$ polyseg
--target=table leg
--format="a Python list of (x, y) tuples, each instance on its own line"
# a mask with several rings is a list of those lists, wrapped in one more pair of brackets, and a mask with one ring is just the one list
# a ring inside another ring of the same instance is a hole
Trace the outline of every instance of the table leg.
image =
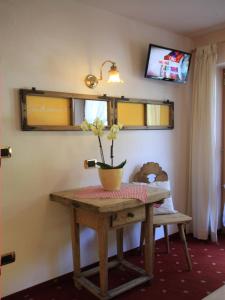
[(74, 282), (75, 286), (79, 289), (81, 288), (80, 284), (77, 282), (77, 278), (78, 280), (80, 276), (80, 242), (79, 225), (76, 221), (76, 210), (73, 206), (71, 209), (71, 228), (72, 246), (73, 261), (74, 275)]
[(154, 249), (153, 230), (153, 205), (151, 204), (146, 204), (145, 207), (146, 218), (144, 223), (145, 243), (145, 253), (144, 251), (145, 259), (145, 270), (148, 276), (151, 278), (153, 277), (153, 255)]
[(117, 244), (117, 257), (119, 261), (122, 261), (123, 257), (123, 228), (120, 228), (116, 230)]
[(108, 231), (107, 216), (102, 216), (99, 218), (98, 231), (98, 237), (99, 257), (99, 264), (100, 272), (99, 270), (100, 282), (100, 289), (101, 297), (105, 297), (107, 296), (108, 286)]

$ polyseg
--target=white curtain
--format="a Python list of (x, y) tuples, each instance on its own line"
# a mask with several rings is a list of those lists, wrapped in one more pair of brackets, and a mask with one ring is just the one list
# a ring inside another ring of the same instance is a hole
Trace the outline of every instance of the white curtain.
[(196, 50), (194, 72), (193, 89), (192, 124), (191, 139), (190, 162), (189, 201), (190, 199), (193, 219), (193, 233), (196, 238), (203, 239), (208, 239), (209, 233), (212, 241), (217, 241), (218, 218), (220, 211), (220, 192), (221, 188), (220, 177), (220, 163), (218, 145), (220, 139), (218, 131), (218, 120), (217, 116), (218, 112), (218, 106), (216, 94), (216, 66), (217, 52), (216, 45), (209, 45), (204, 47), (201, 47)]

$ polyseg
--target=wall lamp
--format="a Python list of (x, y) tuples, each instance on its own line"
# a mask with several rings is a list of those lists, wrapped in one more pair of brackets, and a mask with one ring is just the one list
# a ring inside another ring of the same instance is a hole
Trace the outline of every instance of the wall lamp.
[(85, 77), (85, 83), (87, 87), (91, 88), (95, 88), (98, 84), (99, 81), (103, 80), (102, 71), (103, 67), (106, 63), (110, 63), (111, 65), (110, 69), (108, 72), (109, 74), (108, 83), (123, 83), (123, 82), (120, 78), (119, 72), (117, 68), (116, 63), (110, 60), (107, 60), (103, 62), (100, 68), (100, 75), (98, 79), (95, 75), (89, 74)]

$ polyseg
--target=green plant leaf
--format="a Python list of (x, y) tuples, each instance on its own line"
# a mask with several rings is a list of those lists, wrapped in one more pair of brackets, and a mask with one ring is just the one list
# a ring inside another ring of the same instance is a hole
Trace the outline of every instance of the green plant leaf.
[(100, 168), (105, 169), (111, 169), (114, 168), (110, 165), (105, 163), (99, 162), (97, 162), (96, 165), (98, 165)]
[(116, 169), (123, 168), (127, 161), (125, 159), (123, 162), (113, 168)]
[(123, 168), (126, 163), (126, 160), (124, 161), (123, 162), (116, 166), (112, 166), (108, 164), (100, 162), (97, 162), (96, 165), (98, 165), (100, 168), (105, 169), (118, 169)]

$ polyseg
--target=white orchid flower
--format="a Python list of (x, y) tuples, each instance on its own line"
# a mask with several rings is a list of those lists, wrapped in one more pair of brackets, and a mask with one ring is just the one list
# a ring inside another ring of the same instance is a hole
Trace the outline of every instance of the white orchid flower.
[[(104, 165), (104, 167), (110, 167), (109, 165), (105, 164), (105, 162), (103, 150), (101, 140), (102, 135), (103, 137), (104, 131), (104, 127), (105, 129), (104, 123), (100, 118), (96, 118), (93, 122), (94, 123), (89, 123), (86, 119), (82, 122), (81, 127), (81, 128), (83, 131), (87, 131), (91, 130), (92, 131), (94, 135), (98, 137), (99, 144), (101, 157), (102, 159), (102, 163), (99, 163), (100, 166)], [(113, 151), (114, 141), (118, 136), (119, 130), (122, 129), (123, 125), (121, 124), (113, 124), (111, 127), (107, 136), (108, 139), (112, 141), (111, 144), (111, 166), (113, 169)], [(125, 160), (123, 163), (117, 166), (118, 167), (123, 167), (126, 162)]]
[(91, 124), (89, 123), (88, 122), (86, 119), (81, 123), (81, 128), (83, 131), (87, 131), (91, 129), (90, 128)]
[(103, 133), (104, 128), (104, 124), (103, 121), (98, 118), (96, 118), (93, 123), (90, 128), (94, 134), (94, 135), (102, 137), (100, 136), (103, 136), (104, 132)]
[(120, 124), (116, 125), (118, 124), (113, 124), (110, 129), (109, 133), (107, 137), (109, 140), (115, 140), (118, 136), (119, 131), (122, 127), (122, 125)]

